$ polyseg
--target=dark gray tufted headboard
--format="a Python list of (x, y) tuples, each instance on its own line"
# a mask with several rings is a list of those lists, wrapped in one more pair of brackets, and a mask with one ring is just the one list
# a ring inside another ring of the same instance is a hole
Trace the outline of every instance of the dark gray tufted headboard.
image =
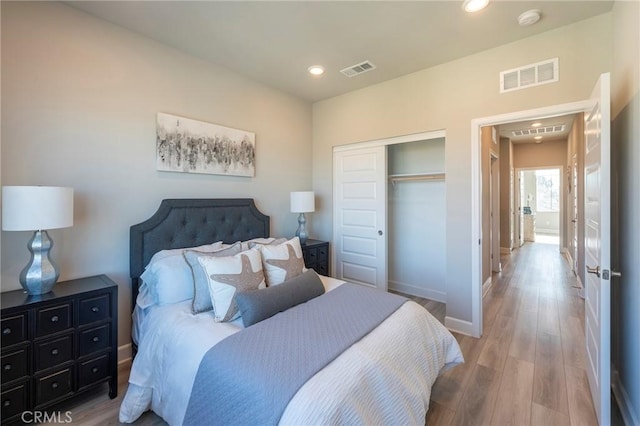
[(139, 278), (153, 255), (162, 250), (197, 246), (222, 241), (229, 243), (261, 237), (268, 237), (270, 233), (270, 219), (256, 208), (253, 199), (164, 199), (155, 214), (147, 220), (130, 228), (130, 275), (132, 279), (132, 306), (134, 306), (138, 294)]

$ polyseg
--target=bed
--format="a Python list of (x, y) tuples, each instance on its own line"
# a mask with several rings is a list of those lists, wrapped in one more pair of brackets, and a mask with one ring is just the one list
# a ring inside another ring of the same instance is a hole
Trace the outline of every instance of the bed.
[[(332, 337), (329, 346), (342, 344), (334, 356), (316, 354), (325, 350), (324, 345), (312, 340), (303, 344), (298, 358), (320, 359), (317, 369), (307, 376), (275, 385), (254, 377), (256, 369), (267, 370), (261, 363), (273, 353), (270, 345), (285, 346), (298, 337), (276, 343), (279, 334), (294, 335), (286, 327), (301, 328), (300, 338), (311, 334), (326, 319), (348, 328), (373, 309), (350, 309), (359, 303), (345, 302), (349, 298), (362, 299), (360, 286), (309, 272), (284, 282), (277, 291), (285, 291), (285, 286), (305, 276), (315, 275), (323, 294), (292, 307), (244, 328), (242, 316), (220, 323), (212, 310), (194, 314), (195, 298), (167, 303), (155, 301), (145, 283), (146, 268), (155, 255), (181, 249), (219, 244), (235, 247), (237, 243), (270, 238), (270, 218), (260, 212), (252, 199), (164, 199), (157, 212), (149, 219), (130, 228), (130, 263), (134, 306), (132, 334), (135, 354), (127, 390), (120, 409), (120, 422), (132, 423), (145, 411), (152, 410), (170, 424), (424, 424), (432, 386), (439, 374), (464, 360), (454, 337), (420, 305), (410, 301), (386, 300), (397, 305), (374, 310), (389, 309), (389, 313), (351, 342), (335, 343)], [(239, 367), (216, 358), (204, 376), (205, 362), (211, 353), (236, 350), (235, 342), (252, 333), (264, 339), (254, 353), (243, 350), (230, 357), (258, 364)], [(314, 320), (299, 319), (305, 308), (319, 312)], [(289, 377), (289, 371), (282, 370), (271, 375)], [(218, 258), (217, 262), (243, 255), (244, 251), (232, 256)], [(382, 292), (367, 289), (376, 299)], [(339, 308), (340, 303), (350, 303), (349, 309)], [(271, 286), (260, 293), (273, 292), (276, 286)], [(276, 328), (272, 335), (267, 333), (268, 327)], [(307, 288), (298, 283), (291, 289)], [(276, 353), (277, 358), (288, 357)]]

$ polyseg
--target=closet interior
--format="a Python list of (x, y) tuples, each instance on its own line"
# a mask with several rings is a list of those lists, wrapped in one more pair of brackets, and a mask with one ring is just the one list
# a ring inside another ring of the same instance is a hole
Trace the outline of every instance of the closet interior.
[(391, 145), (387, 145), (387, 169), (388, 177), (387, 200), (388, 285), (389, 289), (446, 303), (446, 219), (445, 156), (445, 138), (432, 139)]

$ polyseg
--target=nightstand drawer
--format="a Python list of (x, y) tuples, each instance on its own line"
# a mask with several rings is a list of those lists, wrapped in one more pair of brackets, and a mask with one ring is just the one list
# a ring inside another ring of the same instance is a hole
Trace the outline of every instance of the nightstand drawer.
[(64, 304), (43, 308), (36, 310), (36, 321), (37, 337), (44, 336), (72, 328), (73, 324), (73, 316), (72, 301)]
[(317, 252), (317, 256), (318, 262), (326, 262), (328, 258), (328, 246), (321, 246), (323, 247), (318, 247)]
[(36, 371), (42, 370), (59, 365), (67, 361), (73, 360), (74, 356), (73, 345), (73, 334), (69, 334), (58, 338), (44, 342), (39, 342), (35, 344)]
[(36, 407), (65, 396), (73, 392), (72, 384), (73, 382), (73, 372), (72, 368), (68, 368), (43, 377), (36, 377), (35, 383), (36, 391), (36, 398), (35, 403)]
[(318, 259), (317, 248), (307, 248), (304, 252), (304, 257), (305, 265), (315, 265)]
[(26, 382), (2, 392), (0, 400), (1, 400), (1, 412), (3, 421), (7, 420), (16, 415), (26, 410), (29, 406), (28, 402), (29, 394), (28, 383)]
[(15, 350), (2, 355), (1, 368), (1, 373), (2, 383), (7, 383), (22, 377), (28, 376), (28, 366), (30, 362), (28, 346), (21, 349)]
[(81, 356), (93, 353), (109, 347), (110, 345), (110, 324), (105, 324), (101, 326), (82, 331), (79, 337), (79, 356)]
[(22, 342), (27, 340), (28, 320), (27, 312), (13, 316), (2, 318), (1, 323), (2, 336), (1, 339), (2, 347), (5, 347)]
[(316, 264), (313, 268), (318, 274), (328, 276), (329, 274), (328, 268), (326, 262), (322, 263), (320, 263)]
[(110, 297), (108, 293), (97, 297), (81, 300), (79, 307), (79, 318), (80, 326), (94, 322), (103, 320), (109, 317), (110, 307)]
[(109, 377), (109, 358), (110, 354), (106, 354), (94, 359), (81, 363), (79, 366), (79, 388), (81, 388), (101, 381), (104, 379)]

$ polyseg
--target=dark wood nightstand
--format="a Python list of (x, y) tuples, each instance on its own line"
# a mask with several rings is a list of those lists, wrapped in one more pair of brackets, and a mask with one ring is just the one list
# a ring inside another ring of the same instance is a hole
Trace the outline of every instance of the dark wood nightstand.
[(1, 366), (2, 390), (0, 402), (3, 423), (18, 420), (24, 411), (44, 410), (104, 382), (109, 381), (109, 395), (113, 400), (117, 395), (117, 284), (104, 275), (100, 275), (57, 283), (51, 292), (37, 296), (29, 296), (22, 290), (1, 293)]
[(329, 242), (310, 239), (308, 239), (305, 244), (301, 246), (306, 268), (313, 269), (319, 274), (329, 276)]

